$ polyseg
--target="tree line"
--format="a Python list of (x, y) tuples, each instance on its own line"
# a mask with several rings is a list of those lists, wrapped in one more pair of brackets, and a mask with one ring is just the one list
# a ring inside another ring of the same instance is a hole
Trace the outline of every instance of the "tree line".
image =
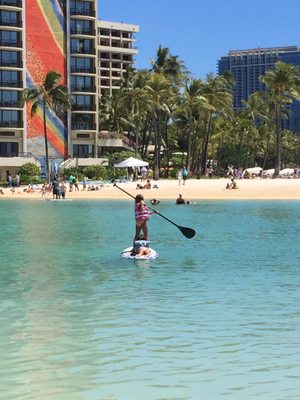
[[(209, 73), (205, 79), (196, 79), (191, 76), (182, 60), (170, 53), (169, 49), (160, 46), (157, 51), (156, 58), (150, 61), (150, 68), (146, 70), (135, 70), (129, 67), (122, 76), (120, 89), (114, 91), (112, 95), (103, 95), (100, 100), (99, 125), (101, 130), (106, 130), (112, 133), (119, 134), (126, 132), (128, 139), (135, 142), (138, 153), (143, 159), (147, 158), (149, 144), (154, 145), (154, 154), (152, 162), (154, 173), (154, 179), (159, 179), (161, 167), (169, 165), (174, 152), (185, 155), (181, 161), (186, 167), (189, 174), (196, 176), (204, 175), (208, 164), (213, 163), (218, 174), (230, 164), (239, 167), (259, 166), (263, 168), (275, 168), (274, 177), (278, 177), (282, 165), (298, 164), (300, 153), (300, 135), (283, 128), (283, 120), (289, 117), (291, 103), (295, 100), (300, 100), (300, 75), (296, 66), (279, 62), (260, 78), (265, 85), (267, 91), (253, 93), (243, 105), (243, 109), (237, 112), (233, 111), (233, 100), (234, 82), (231, 73), (216, 76)], [(61, 75), (54, 71), (49, 71), (42, 85), (24, 90), (20, 104), (30, 103), (32, 116), (36, 115), (38, 104), (41, 104), (43, 113), (46, 162), (46, 174), (49, 179), (48, 145), (46, 119), (46, 108), (59, 114), (71, 109), (73, 102), (66, 86), (60, 84)]]
[(196, 79), (191, 77), (182, 60), (171, 54), (168, 48), (159, 47), (155, 59), (150, 61), (150, 68), (146, 70), (128, 69), (122, 77), (120, 89), (113, 92), (112, 96), (102, 95), (100, 105), (100, 129), (120, 133), (127, 132), (128, 137), (136, 142), (141, 157), (146, 158), (149, 144), (154, 145), (154, 155), (153, 160), (154, 178), (158, 180), (161, 167), (168, 165), (173, 153), (178, 152), (185, 154), (184, 163), (189, 173), (198, 176), (205, 174), (208, 163), (214, 163), (219, 174), (229, 164), (239, 167), (261, 166), (263, 169), (275, 167), (274, 177), (278, 177), (282, 165), (298, 164), (300, 153), (300, 135), (283, 128), (283, 121), (289, 117), (291, 103), (300, 98), (300, 78), (298, 68), (294, 65), (278, 62), (260, 78), (266, 88), (265, 92), (257, 92), (252, 94), (247, 101), (243, 102), (243, 109), (237, 112), (233, 111), (233, 101), (234, 81), (230, 73), (217, 76), (209, 73), (205, 79)]

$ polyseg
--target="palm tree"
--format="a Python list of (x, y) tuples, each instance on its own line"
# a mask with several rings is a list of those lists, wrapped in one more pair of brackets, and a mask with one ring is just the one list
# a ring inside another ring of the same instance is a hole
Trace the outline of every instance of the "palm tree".
[(278, 178), (281, 166), (282, 140), (282, 120), (287, 106), (293, 102), (293, 99), (300, 99), (300, 81), (299, 72), (296, 66), (281, 62), (277, 62), (274, 69), (267, 71), (265, 75), (260, 78), (267, 88), (270, 106), (274, 111), (274, 120), (276, 139), (276, 153), (274, 178)]
[(49, 183), (50, 178), (49, 169), (48, 142), (46, 113), (47, 109), (53, 111), (58, 115), (72, 108), (72, 99), (68, 92), (67, 86), (60, 84), (61, 76), (57, 71), (50, 71), (46, 74), (43, 84), (30, 88), (25, 88), (22, 94), (21, 101), (22, 108), (26, 102), (31, 104), (31, 117), (35, 116), (39, 107), (42, 107), (44, 132), (45, 146), (46, 179)]
[(174, 93), (170, 79), (165, 75), (161, 73), (152, 73), (147, 83), (147, 94), (151, 103), (151, 127), (154, 133), (154, 143), (155, 147), (154, 154), (154, 179), (159, 179), (159, 173), (161, 154), (160, 154), (162, 142), (162, 129), (166, 126), (165, 122), (171, 113), (170, 107), (172, 102), (174, 98)]

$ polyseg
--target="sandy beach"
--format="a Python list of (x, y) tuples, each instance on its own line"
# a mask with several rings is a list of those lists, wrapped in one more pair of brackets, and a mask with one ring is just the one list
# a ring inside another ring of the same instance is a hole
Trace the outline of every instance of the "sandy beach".
[[(143, 193), (146, 202), (153, 198), (161, 199), (176, 199), (181, 192), (184, 199), (192, 201), (209, 200), (296, 200), (300, 199), (300, 179), (261, 179), (237, 180), (238, 189), (234, 190), (225, 189), (228, 179), (222, 178), (219, 179), (191, 179), (187, 180), (186, 185), (178, 185), (178, 180), (161, 180), (151, 183), (157, 185), (159, 188), (139, 190), (136, 189), (137, 182), (116, 183), (119, 187), (125, 190), (134, 196), (138, 193)], [(120, 200), (129, 198), (127, 194), (123, 192), (112, 184), (105, 184), (101, 190), (95, 191), (84, 191), (80, 184), (80, 191), (66, 192), (66, 198), (71, 199), (116, 199)], [(28, 193), (24, 190), (26, 187), (15, 188), (14, 194), (8, 187), (3, 189), (5, 195), (0, 195), (0, 199), (38, 199), (43, 198), (39, 190), (33, 193)], [(52, 199), (52, 192), (46, 196)]]

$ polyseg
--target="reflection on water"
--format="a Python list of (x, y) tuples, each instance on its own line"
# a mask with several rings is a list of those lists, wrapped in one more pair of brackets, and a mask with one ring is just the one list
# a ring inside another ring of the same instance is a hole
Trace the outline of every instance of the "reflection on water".
[(248, 399), (281, 400), (298, 398), (300, 389), (300, 331), (300, 276), (299, 272), (300, 258), (296, 238), (300, 230), (300, 206), (295, 202), (204, 202), (179, 209), (169, 202), (162, 203), (160, 211), (180, 224), (196, 228), (197, 236), (189, 241), (173, 226), (156, 216), (149, 222), (153, 245), (161, 257), (152, 261), (123, 260), (118, 253), (130, 243), (133, 229), (132, 202), (74, 202), (67, 203), (0, 201), (1, 232), (0, 303), (0, 345), (1, 391), (6, 399), (93, 399), (144, 399)]

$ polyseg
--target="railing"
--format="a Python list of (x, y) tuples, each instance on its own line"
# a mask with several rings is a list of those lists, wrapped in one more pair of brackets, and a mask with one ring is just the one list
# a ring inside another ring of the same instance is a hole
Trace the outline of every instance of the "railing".
[(94, 67), (80, 67), (72, 66), (71, 69), (71, 73), (93, 73), (93, 75), (96, 71)]
[(18, 101), (0, 101), (0, 107), (9, 107), (20, 108), (19, 105)]
[(94, 88), (91, 86), (87, 87), (86, 85), (85, 87), (79, 86), (72, 86), (71, 89), (72, 92), (94, 92)]
[(0, 86), (3, 87), (10, 87), (21, 88), (23, 87), (23, 83), (22, 81), (18, 82), (20, 81), (0, 81)]
[(96, 106), (94, 105), (86, 105), (74, 104), (72, 108), (73, 111), (94, 111), (96, 110)]
[(14, 42), (6, 40), (0, 40), (0, 46), (13, 47), (21, 48), (22, 46), (22, 41), (18, 41)]
[(94, 30), (90, 29), (73, 28), (71, 28), (70, 31), (71, 35), (75, 34), (76, 35), (86, 35), (95, 36), (95, 34)]
[(0, 128), (4, 127), (7, 128), (21, 128), (23, 127), (23, 123), (18, 121), (0, 121)]
[(0, 66), (16, 68), (21, 68), (23, 67), (23, 63), (19, 61), (7, 61), (2, 59), (0, 62)]
[(38, 162), (40, 162), (39, 158), (34, 155), (33, 153), (29, 152), (22, 152), (15, 151), (7, 153), (2, 152), (0, 153), (0, 157), (16, 157), (31, 158)]
[(11, 6), (17, 7), (21, 7), (22, 5), (21, 1), (19, 0), (0, 0), (0, 5)]
[(96, 130), (96, 125), (91, 123), (92, 124), (84, 124), (80, 123), (74, 124), (74, 122), (71, 126), (71, 129), (74, 130), (94, 130), (92, 131)]
[(79, 15), (95, 17), (95, 11), (93, 10), (85, 10), (77, 8), (71, 8), (70, 11), (70, 15)]
[(22, 26), (20, 22), (15, 20), (5, 19), (0, 19), (0, 26), (5, 26), (20, 27)]
[(92, 48), (80, 48), (80, 49), (76, 47), (72, 47), (71, 49), (71, 53), (76, 54), (96, 54), (96, 50)]

